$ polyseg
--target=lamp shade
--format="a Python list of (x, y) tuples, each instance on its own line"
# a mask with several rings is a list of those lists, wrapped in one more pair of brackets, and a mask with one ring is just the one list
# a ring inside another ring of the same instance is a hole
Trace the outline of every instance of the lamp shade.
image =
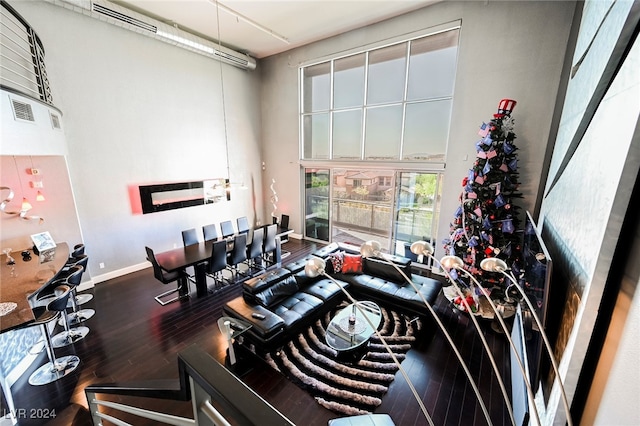
[(433, 254), (434, 250), (433, 246), (429, 243), (425, 241), (417, 241), (413, 243), (412, 243), (410, 247), (411, 252), (417, 255), (429, 255)]
[(21, 211), (25, 212), (33, 208), (32, 207), (32, 206), (25, 196), (23, 199), (21, 207)]
[(360, 252), (363, 257), (372, 257), (379, 256), (381, 252), (381, 244), (377, 241), (370, 240), (362, 244), (360, 248)]
[(491, 258), (487, 258), (482, 260), (480, 264), (481, 269), (490, 272), (505, 272), (508, 268), (507, 264), (503, 260), (498, 258), (493, 257)]
[(36, 197), (36, 201), (45, 201), (45, 198), (41, 191), (37, 191)]
[(325, 270), (326, 262), (322, 259), (318, 257), (311, 257), (307, 262), (304, 269), (305, 273), (308, 277), (313, 278), (323, 274)]
[(464, 263), (462, 259), (461, 258), (457, 256), (448, 255), (443, 257), (440, 261), (440, 263), (444, 268), (451, 269), (461, 269), (464, 267)]

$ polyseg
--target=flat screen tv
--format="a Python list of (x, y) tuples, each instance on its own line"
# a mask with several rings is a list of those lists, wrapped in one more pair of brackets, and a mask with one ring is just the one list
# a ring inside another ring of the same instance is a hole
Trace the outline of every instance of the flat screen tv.
[[(542, 324), (546, 329), (546, 320), (548, 297), (552, 271), (552, 260), (541, 236), (540, 231), (529, 212), (526, 212), (526, 217), (522, 244), (523, 256), (524, 290), (533, 305)], [(540, 369), (544, 342), (536, 324), (528, 310), (527, 306), (523, 303), (523, 329), (526, 345), (528, 364), (532, 388), (536, 392), (540, 378)]]

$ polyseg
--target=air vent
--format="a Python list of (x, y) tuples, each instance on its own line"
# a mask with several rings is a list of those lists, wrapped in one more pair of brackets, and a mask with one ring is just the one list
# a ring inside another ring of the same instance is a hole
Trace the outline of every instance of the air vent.
[(238, 66), (243, 67), (248, 67), (249, 63), (249, 61), (245, 59), (232, 55), (226, 53), (218, 50), (216, 50), (218, 49), (214, 50), (214, 55), (224, 59), (229, 62), (233, 63)]
[(132, 17), (108, 8), (96, 3), (93, 3), (93, 11), (100, 14), (105, 15), (111, 18), (145, 30), (150, 32), (157, 33), (157, 27)]
[(28, 121), (35, 122), (35, 120), (32, 108), (30, 104), (13, 99), (11, 100), (15, 119)]
[(50, 115), (52, 128), (57, 129), (61, 129), (60, 120), (59, 116), (58, 115), (51, 112), (50, 111)]

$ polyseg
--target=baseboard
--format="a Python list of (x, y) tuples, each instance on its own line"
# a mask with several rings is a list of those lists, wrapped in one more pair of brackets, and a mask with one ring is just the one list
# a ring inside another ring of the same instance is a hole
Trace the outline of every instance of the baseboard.
[[(97, 284), (112, 279), (148, 268), (151, 266), (149, 262), (145, 262), (133, 265), (120, 269), (116, 270), (103, 274), (92, 277), (93, 283)], [(82, 285), (78, 288), (81, 290)]]
[(295, 239), (300, 240), (304, 239), (303, 238), (302, 234), (292, 233), (288, 235), (290, 236), (288, 237)]

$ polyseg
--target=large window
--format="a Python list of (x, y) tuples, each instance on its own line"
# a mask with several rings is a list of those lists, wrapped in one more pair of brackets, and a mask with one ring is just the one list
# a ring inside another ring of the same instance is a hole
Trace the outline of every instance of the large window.
[(459, 29), (455, 28), (434, 34), (307, 66), (301, 68), (301, 98), (302, 160), (412, 161), (444, 163), (448, 138), (455, 76)]

